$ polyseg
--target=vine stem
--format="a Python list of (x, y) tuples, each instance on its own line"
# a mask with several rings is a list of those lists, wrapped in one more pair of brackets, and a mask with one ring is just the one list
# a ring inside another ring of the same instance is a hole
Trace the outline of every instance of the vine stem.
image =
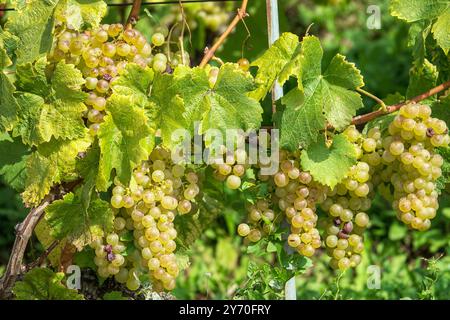
[(379, 104), (380, 104), (382, 110), (385, 112), (387, 111), (387, 109), (386, 105), (383, 100), (377, 97), (369, 92), (364, 90), (361, 88), (357, 88), (356, 91), (360, 92), (360, 93), (365, 95), (370, 98), (374, 100)]
[(137, 22), (139, 18), (139, 14), (142, 3), (142, 0), (134, 0), (133, 3), (131, 10), (126, 23), (127, 28), (129, 28)]
[[(15, 240), (4, 276), (0, 281), (0, 298), (4, 299), (9, 297), (11, 290), (19, 275), (28, 270), (23, 264), (24, 253), (35, 228), (44, 214), (47, 207), (54, 201), (63, 197), (68, 192), (72, 191), (80, 184), (82, 180), (76, 180), (74, 181), (57, 187), (46, 196), (38, 206), (32, 209), (22, 223), (18, 224), (16, 227), (16, 236)], [(52, 244), (44, 253), (43, 260), (52, 251), (57, 244)]]
[(16, 228), (16, 236), (12, 251), (4, 276), (0, 285), (0, 297), (3, 298), (7, 297), (17, 278), (24, 270), (22, 264), (25, 251), (29, 240), (32, 235), (33, 231), (43, 215), (47, 207), (53, 200), (53, 195), (49, 194), (44, 199), (39, 206), (32, 209), (22, 223), (19, 224)]
[(206, 48), (205, 50), (205, 54), (199, 66), (201, 67), (205, 67), (207, 63), (211, 60), (218, 48), (219, 48), (241, 20), (248, 16), (246, 11), (248, 3), (248, 0), (243, 0), (241, 7), (237, 11), (236, 15), (229, 25), (225, 31), (210, 49)]
[(45, 260), (49, 255), (60, 243), (60, 241), (58, 240), (54, 240), (50, 245), (42, 254), (37, 260), (33, 262), (26, 266), (26, 271), (30, 270), (43, 264)]
[(401, 103), (390, 106), (386, 106), (385, 112), (382, 108), (376, 111), (372, 112), (362, 115), (354, 117), (351, 123), (355, 125), (363, 124), (383, 115), (387, 114), (392, 113), (399, 110), (403, 106), (409, 103), (417, 103), (430, 97), (450, 87), (450, 80), (438, 86), (433, 88), (426, 92), (411, 99)]

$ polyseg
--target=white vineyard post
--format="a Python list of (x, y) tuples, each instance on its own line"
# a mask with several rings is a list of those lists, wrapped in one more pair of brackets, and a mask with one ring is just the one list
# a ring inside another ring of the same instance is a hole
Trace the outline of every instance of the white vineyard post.
[[(268, 29), (268, 34), (269, 46), (273, 44), (280, 36), (279, 24), (278, 5), (278, 0), (266, 0), (267, 19)], [(296, 300), (296, 281), (294, 276), (285, 283), (285, 300)], [(283, 89), (276, 80), (273, 89), (272, 96), (273, 102), (272, 106), (272, 111), (275, 112), (275, 102), (283, 96)]]

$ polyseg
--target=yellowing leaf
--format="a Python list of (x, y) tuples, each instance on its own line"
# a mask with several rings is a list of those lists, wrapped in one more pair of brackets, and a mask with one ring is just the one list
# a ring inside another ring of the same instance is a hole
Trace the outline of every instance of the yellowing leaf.
[(27, 164), (27, 177), (25, 190), (22, 196), (25, 202), (29, 205), (35, 206), (49, 193), (51, 186), (64, 180), (74, 180), (77, 176), (75, 170), (76, 158), (80, 152), (85, 152), (91, 143), (91, 137), (87, 135), (80, 139), (71, 141), (53, 140), (38, 146), (37, 150), (28, 157)]
[(37, 58), (46, 54), (51, 48), (53, 40), (53, 27), (54, 23), (53, 12), (58, 0), (30, 0), (17, 2), (16, 11), (11, 13), (5, 26), (5, 30), (9, 31), (19, 39), (19, 43), (16, 50), (17, 59), (17, 63), (21, 64), (34, 61)]

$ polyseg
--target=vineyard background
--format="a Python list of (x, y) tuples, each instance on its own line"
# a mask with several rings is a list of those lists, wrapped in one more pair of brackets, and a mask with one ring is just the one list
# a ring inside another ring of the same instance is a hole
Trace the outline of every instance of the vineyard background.
[[(297, 277), (297, 298), (302, 299), (396, 299), (401, 298), (438, 299), (448, 299), (450, 290), (450, 260), (449, 254), (450, 234), (450, 195), (445, 191), (440, 198), (440, 209), (431, 229), (424, 233), (412, 233), (396, 219), (390, 204), (378, 196), (369, 212), (373, 223), (365, 238), (366, 252), (360, 266), (341, 275), (329, 269), (324, 253), (313, 261), (314, 268), (308, 268), (305, 273)], [(324, 0), (320, 1), (296, 0), (280, 0), (280, 29), (301, 35), (308, 31), (321, 39), (325, 54), (325, 60), (329, 60), (338, 52), (347, 56), (348, 61), (356, 62), (366, 80), (367, 90), (382, 98), (393, 92), (405, 93), (408, 85), (408, 75), (412, 52), (407, 43), (408, 25), (389, 15), (388, 0), (378, 1), (381, 11), (381, 30), (370, 30), (365, 26), (369, 15), (365, 11), (371, 1), (359, 0)], [(178, 298), (194, 299), (227, 299), (236, 296), (251, 298), (280, 298), (279, 291), (275, 288), (284, 285), (271, 275), (256, 267), (272, 261), (273, 257), (251, 259), (236, 232), (237, 225), (241, 222), (240, 204), (237, 194), (231, 190), (224, 201), (227, 206), (223, 214), (203, 235), (190, 250), (191, 265), (179, 278), (173, 294)], [(245, 20), (251, 36), (247, 39), (247, 32), (244, 25), (240, 24), (217, 54), (225, 61), (236, 61), (243, 55), (251, 61), (258, 57), (267, 46), (265, 0), (251, 0), (248, 7), (249, 17)], [(23, 207), (21, 197), (0, 181), (0, 277), (4, 271), (14, 239), (14, 226), (22, 220), (29, 211)], [(151, 34), (154, 26), (179, 10), (176, 5), (147, 6), (136, 27), (144, 34)], [(205, 43), (211, 43), (220, 30), (213, 31), (200, 22), (192, 28), (193, 49), (190, 53), (197, 65), (201, 60)], [(367, 289), (367, 267), (374, 264), (381, 267), (382, 273), (381, 289)], [(128, 14), (129, 7), (110, 7), (105, 22), (123, 21)], [(27, 252), (27, 260), (34, 261), (43, 250), (36, 239), (32, 239), (32, 249)], [(192, 14), (203, 5), (197, 4), (185, 4), (186, 15)], [(239, 1), (223, 4), (231, 14), (240, 5)], [(270, 124), (270, 105), (265, 105), (265, 124)], [(367, 98), (364, 102), (368, 112), (374, 106), (374, 102)], [(250, 276), (253, 285), (261, 290), (246, 290)], [(0, 15), (0, 25), (4, 25), (8, 12)]]

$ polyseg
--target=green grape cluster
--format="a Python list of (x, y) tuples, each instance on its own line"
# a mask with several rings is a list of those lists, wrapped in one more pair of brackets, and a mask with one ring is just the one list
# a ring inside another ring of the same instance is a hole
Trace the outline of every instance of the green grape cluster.
[[(132, 231), (134, 240), (134, 251), (123, 259), (121, 264), (115, 263), (115, 259), (120, 259), (117, 253), (111, 263), (113, 267), (104, 264), (99, 265), (99, 275), (103, 277), (113, 275), (118, 283), (124, 283), (131, 290), (137, 290), (140, 286), (140, 277), (143, 273), (147, 273), (152, 281), (155, 290), (173, 290), (175, 286), (175, 280), (180, 271), (175, 256), (177, 231), (174, 225), (175, 216), (197, 211), (195, 200), (200, 191), (198, 175), (192, 171), (188, 171), (183, 165), (173, 163), (170, 158), (170, 152), (157, 146), (152, 152), (148, 161), (143, 162), (134, 172), (132, 182), (127, 189), (116, 180), (110, 202), (116, 213), (114, 221), (115, 233), (106, 237), (106, 243), (112, 246), (113, 253), (117, 246), (121, 249), (125, 246), (119, 241), (120, 236)], [(99, 242), (95, 245), (95, 249), (103, 259), (105, 255), (101, 249), (103, 244)]]
[(436, 215), (438, 207), (438, 193), (436, 189), (436, 181), (442, 174), (441, 167), (443, 163), (443, 158), (433, 150), (437, 147), (448, 147), (450, 140), (446, 123), (442, 120), (431, 117), (431, 109), (428, 105), (408, 104), (399, 109), (399, 113), (389, 125), (388, 133), (383, 140), (384, 153), (381, 159), (385, 166), (380, 176), (383, 182), (393, 188), (393, 207), (397, 212), (397, 217), (404, 223), (414, 229), (422, 231), (429, 229), (432, 220)]
[(363, 239), (363, 233), (369, 222), (369, 218), (366, 212), (371, 206), (372, 199), (374, 195), (373, 188), (372, 178), (376, 171), (381, 166), (381, 155), (383, 151), (381, 141), (381, 131), (377, 128), (373, 128), (368, 131), (367, 135), (362, 135), (354, 126), (350, 126), (343, 133), (346, 138), (354, 145), (356, 153), (357, 163), (351, 167), (344, 180), (331, 190), (329, 190), (327, 199), (322, 204), (322, 209), (329, 214), (327, 221), (325, 231), (326, 235), (325, 244), (328, 255), (331, 257), (330, 264), (333, 268), (343, 270), (359, 265), (364, 248)]
[(156, 72), (164, 73), (182, 63), (189, 64), (189, 58), (186, 54), (181, 59), (181, 53), (169, 54), (172, 58), (170, 62), (167, 53), (171, 46), (166, 46), (168, 33), (167, 28), (159, 27), (151, 37), (150, 42), (138, 30), (131, 28), (126, 28), (121, 24), (104, 24), (95, 29), (90, 29), (80, 32), (68, 28), (62, 23), (57, 29), (54, 45), (49, 57), (50, 61), (56, 62), (63, 60), (67, 63), (75, 65), (82, 73), (85, 80), (84, 90), (89, 94), (85, 102), (88, 108), (84, 115), (91, 134), (96, 135), (104, 118), (107, 105), (107, 100), (111, 93), (111, 87), (113, 82), (122, 72), (128, 63), (134, 63), (143, 68), (150, 67)]
[(211, 159), (211, 166), (214, 170), (213, 174), (215, 179), (220, 181), (224, 181), (227, 187), (233, 190), (237, 189), (241, 186), (243, 177), (250, 166), (248, 164), (248, 156), (246, 150), (243, 148), (237, 148), (234, 150), (229, 150), (223, 145), (218, 148), (220, 155), (214, 159)]
[(110, 233), (105, 236), (104, 243), (102, 238), (98, 238), (93, 241), (90, 245), (95, 251), (95, 255), (94, 262), (98, 268), (98, 273), (100, 277), (106, 278), (110, 276), (114, 276), (119, 274), (122, 266), (125, 264), (125, 258), (123, 255), (127, 247), (121, 242), (117, 233)]
[(247, 204), (246, 209), (248, 213), (248, 222), (240, 224), (237, 229), (237, 233), (242, 237), (244, 237), (247, 243), (253, 242), (254, 243), (259, 241), (265, 235), (269, 234), (274, 231), (275, 226), (274, 225), (275, 216), (274, 212), (270, 207), (270, 202), (264, 199), (260, 199), (256, 201), (256, 203), (251, 205)]
[(307, 171), (302, 171), (297, 154), (291, 154), (281, 149), (280, 155), (280, 159), (278, 171), (273, 176), (266, 176), (259, 174), (260, 181), (267, 181), (270, 187), (270, 195), (268, 199), (261, 199), (257, 200), (256, 204), (248, 206), (248, 221), (239, 225), (237, 230), (239, 235), (245, 237), (251, 242), (256, 242), (260, 240), (262, 236), (267, 235), (275, 231), (277, 225), (284, 219), (288, 225), (290, 230), (287, 240), (288, 245), (296, 250), (299, 254), (309, 257), (313, 255), (317, 249), (321, 247), (321, 239), (318, 229), (316, 228), (318, 217), (316, 213), (316, 204), (320, 203), (325, 200), (325, 192), (326, 188), (313, 180), (311, 175)]

